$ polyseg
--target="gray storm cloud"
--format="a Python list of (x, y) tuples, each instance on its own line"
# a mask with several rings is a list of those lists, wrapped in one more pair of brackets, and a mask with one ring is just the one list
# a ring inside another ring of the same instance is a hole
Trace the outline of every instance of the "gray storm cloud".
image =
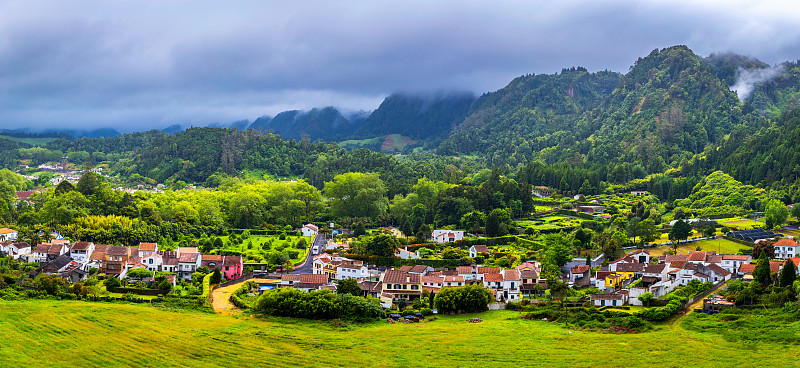
[(731, 90), (736, 92), (740, 100), (743, 102), (750, 97), (755, 87), (759, 84), (770, 80), (785, 72), (785, 67), (782, 65), (776, 65), (768, 68), (758, 69), (749, 69), (739, 68), (737, 74), (736, 83), (730, 87)]
[(800, 58), (800, 5), (768, 1), (708, 0), (679, 3), (663, 0), (645, 2), (573, 0), (553, 2), (518, 0), (495, 2), (467, 0), (423, 0), (275, 1), (271, 0), (185, 1), (26, 0), (0, 2), (0, 128), (111, 127), (122, 131), (245, 120), (289, 110), (333, 106), (345, 111), (373, 110), (392, 92), (470, 91), (479, 94), (502, 88), (516, 76), (533, 73), (554, 73), (566, 67), (581, 66), (591, 70), (626, 71), (633, 62), (653, 50), (684, 43), (700, 56), (722, 50), (752, 55), (771, 64)]

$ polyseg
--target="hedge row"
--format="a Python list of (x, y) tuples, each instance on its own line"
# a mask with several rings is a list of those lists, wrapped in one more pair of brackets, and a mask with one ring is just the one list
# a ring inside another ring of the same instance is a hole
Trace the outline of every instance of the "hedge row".
[(124, 294), (130, 294), (143, 295), (156, 296), (164, 293), (162, 290), (156, 289), (145, 289), (129, 287), (106, 287), (109, 292)]
[(229, 298), (232, 304), (241, 309), (249, 309), (253, 307), (253, 306), (244, 301), (240, 296), (243, 294), (248, 293), (257, 288), (257, 284), (252, 281), (248, 281), (243, 285), (231, 294), (230, 298)]

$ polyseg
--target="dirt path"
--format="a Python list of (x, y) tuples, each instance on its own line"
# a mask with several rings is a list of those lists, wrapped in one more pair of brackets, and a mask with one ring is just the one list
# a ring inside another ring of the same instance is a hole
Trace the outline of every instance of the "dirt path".
[[(694, 303), (690, 305), (686, 308), (686, 312), (682, 312), (680, 316), (674, 319), (673, 322), (668, 326), (673, 331), (688, 314), (693, 312), (697, 308), (701, 308), (703, 304), (703, 299), (700, 299)], [(721, 289), (726, 287), (727, 283), (722, 283), (709, 294), (707, 295), (711, 296)]]
[(232, 304), (229, 299), (231, 294), (241, 286), (241, 284), (235, 284), (224, 287), (218, 288), (212, 291), (212, 296), (211, 294), (213, 308), (217, 313), (225, 315), (231, 315), (238, 314), (241, 310)]

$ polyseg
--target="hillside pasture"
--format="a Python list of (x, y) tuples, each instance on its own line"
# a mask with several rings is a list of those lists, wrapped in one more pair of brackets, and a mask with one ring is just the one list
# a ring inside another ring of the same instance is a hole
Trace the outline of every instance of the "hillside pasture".
[[(92, 366), (205, 367), (230, 366), (357, 366), (406, 367), (445, 366), (486, 367), (534, 364), (539, 367), (687, 367), (766, 366), (784, 366), (796, 357), (796, 353), (781, 344), (753, 340), (744, 347), (741, 342), (727, 340), (719, 334), (686, 330), (678, 326), (658, 326), (654, 331), (638, 334), (614, 334), (566, 329), (560, 324), (519, 319), (517, 312), (501, 311), (440, 317), (436, 321), (413, 324), (389, 324), (384, 321), (358, 325), (273, 317), (231, 316), (193, 312), (172, 312), (144, 305), (71, 301), (30, 300), (26, 301), (0, 301), (0, 319), (3, 323), (4, 344), (0, 344), (0, 365), (7, 367)], [(466, 322), (471, 317), (482, 317), (482, 323)], [(687, 347), (704, 353), (687, 355)]]

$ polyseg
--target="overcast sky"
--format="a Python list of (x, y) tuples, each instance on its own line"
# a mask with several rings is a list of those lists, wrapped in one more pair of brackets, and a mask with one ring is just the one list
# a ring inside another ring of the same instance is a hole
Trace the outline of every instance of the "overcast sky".
[(391, 92), (473, 91), (478, 94), (499, 89), (516, 76), (531, 73), (556, 73), (564, 67), (583, 66), (592, 71), (608, 69), (625, 73), (635, 60), (655, 49), (684, 43), (701, 56), (724, 50), (755, 56), (769, 64), (800, 59), (800, 3), (792, 1), (696, 1), (683, 6), (674, 1), (431, 1), (264, 1), (168, 1), (0, 0), (0, 127), (113, 127), (124, 132), (179, 123), (186, 126), (257, 118), (290, 109), (306, 109), (331, 105), (347, 110), (373, 110)]

